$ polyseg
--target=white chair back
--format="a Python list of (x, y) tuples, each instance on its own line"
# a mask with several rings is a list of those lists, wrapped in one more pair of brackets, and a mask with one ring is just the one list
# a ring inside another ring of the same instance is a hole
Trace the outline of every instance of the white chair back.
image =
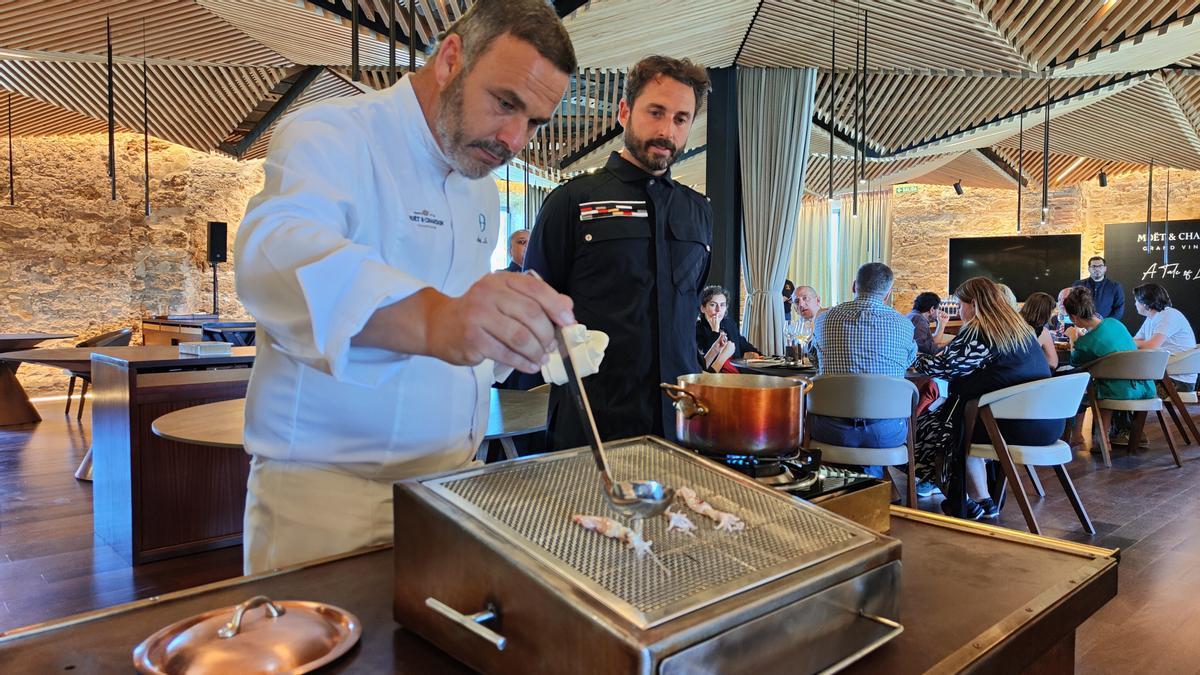
[(1103, 357), (1092, 363), (1086, 370), (1096, 379), (1159, 380), (1164, 377), (1168, 360), (1170, 356), (1169, 352), (1158, 350), (1134, 350), (1113, 353)]
[(1190, 375), (1200, 373), (1200, 345), (1191, 349), (1176, 353), (1170, 356), (1166, 369), (1166, 374), (1175, 376), (1180, 375)]
[(813, 387), (808, 395), (806, 406), (809, 413), (832, 417), (872, 419), (886, 419), (909, 418), (917, 403), (919, 394), (916, 386), (908, 380), (880, 375), (853, 374), (849, 375), (830, 375), (818, 376), (812, 380)]
[(995, 419), (1009, 419), (1013, 420), (1064, 419), (1075, 416), (1091, 376), (1087, 372), (1047, 378), (1009, 387), (991, 392), (980, 397), (979, 406), (989, 405)]

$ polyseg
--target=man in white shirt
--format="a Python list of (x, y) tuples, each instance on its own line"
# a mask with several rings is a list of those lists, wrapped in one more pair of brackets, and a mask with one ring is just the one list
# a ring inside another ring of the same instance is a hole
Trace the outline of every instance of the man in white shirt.
[(251, 200), (238, 236), (235, 262), (239, 296), (258, 323), (258, 352), (247, 395), (245, 445), (252, 458), (244, 528), (245, 569), (249, 574), (392, 541), (392, 480), (461, 467), (471, 459), (485, 432), (494, 362), (535, 373), (554, 347), (554, 326), (574, 323), (570, 300), (534, 277), (506, 272), (487, 274), (500, 220), (497, 188), (489, 173), (510, 160), (557, 109), (576, 62), (569, 36), (545, 0), (480, 0), (451, 27), (428, 64), (388, 89), (306, 107), (284, 119), (275, 131), (266, 163), (264, 190)]
[[(1150, 283), (1135, 287), (1133, 291), (1137, 313), (1146, 318), (1133, 339), (1139, 349), (1162, 350), (1173, 354), (1196, 348), (1196, 340), (1194, 332), (1186, 316), (1171, 306), (1171, 300), (1165, 288), (1158, 284)], [(1195, 391), (1197, 375), (1188, 375), (1172, 376), (1173, 383), (1178, 391)]]

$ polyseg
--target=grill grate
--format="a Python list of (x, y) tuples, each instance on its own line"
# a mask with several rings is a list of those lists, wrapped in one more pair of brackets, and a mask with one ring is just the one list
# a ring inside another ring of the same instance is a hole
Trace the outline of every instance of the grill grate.
[(695, 536), (667, 531), (665, 516), (645, 521), (644, 537), (654, 542), (653, 551), (670, 571), (669, 576), (648, 557), (640, 560), (620, 542), (586, 530), (570, 522), (575, 513), (619, 518), (609, 508), (588, 449), (486, 468), (465, 476), (458, 474), (425, 482), (451, 500), (466, 505), (484, 521), (497, 524), (532, 554), (585, 578), (613, 597), (600, 599), (633, 609), (644, 627), (683, 614), (868, 542), (871, 537), (785, 495), (764, 491), (744, 484), (694, 456), (651, 438), (639, 438), (606, 447), (615, 480), (651, 479), (675, 488), (689, 486), (716, 508), (736, 514), (747, 524), (744, 531), (733, 533), (714, 530), (712, 521), (687, 509), (679, 497), (671, 509), (685, 512), (698, 527)]

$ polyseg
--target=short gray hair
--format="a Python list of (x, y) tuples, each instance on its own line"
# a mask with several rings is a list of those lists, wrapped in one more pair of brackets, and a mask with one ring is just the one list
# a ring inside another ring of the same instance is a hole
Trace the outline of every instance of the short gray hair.
[(859, 267), (856, 274), (856, 292), (860, 294), (877, 295), (885, 295), (891, 288), (894, 281), (893, 271), (886, 265), (879, 262), (869, 262)]
[(464, 67), (468, 71), (479, 56), (485, 52), (499, 36), (508, 34), (533, 46), (541, 56), (552, 62), (562, 73), (571, 74), (577, 70), (576, 56), (568, 33), (552, 5), (545, 0), (478, 0), (439, 37), (439, 43), (452, 34), (459, 35), (463, 43)]

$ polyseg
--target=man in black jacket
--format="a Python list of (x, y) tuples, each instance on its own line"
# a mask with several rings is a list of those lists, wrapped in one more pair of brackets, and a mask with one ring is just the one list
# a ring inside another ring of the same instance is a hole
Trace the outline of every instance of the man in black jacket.
[(1100, 256), (1094, 256), (1088, 260), (1089, 277), (1077, 281), (1072, 285), (1086, 287), (1092, 294), (1098, 315), (1102, 318), (1112, 317), (1119, 320), (1123, 317), (1125, 299), (1124, 290), (1120, 283), (1106, 278), (1106, 260)]
[[(624, 129), (624, 147), (611, 155), (603, 168), (568, 181), (553, 191), (544, 203), (531, 236), (525, 268), (534, 270), (555, 289), (572, 298), (578, 322), (609, 335), (610, 341), (601, 370), (584, 381), (601, 438), (608, 440), (646, 434), (674, 437), (674, 411), (658, 385), (697, 370), (695, 333), (700, 291), (709, 269), (713, 211), (704, 196), (670, 178), (670, 165), (682, 154), (694, 118), (710, 85), (705, 70), (689, 61), (652, 55), (638, 62), (627, 76), (625, 97), (619, 103), (618, 118)], [(588, 440), (565, 386), (551, 389), (547, 436), (552, 450), (584, 446)]]

